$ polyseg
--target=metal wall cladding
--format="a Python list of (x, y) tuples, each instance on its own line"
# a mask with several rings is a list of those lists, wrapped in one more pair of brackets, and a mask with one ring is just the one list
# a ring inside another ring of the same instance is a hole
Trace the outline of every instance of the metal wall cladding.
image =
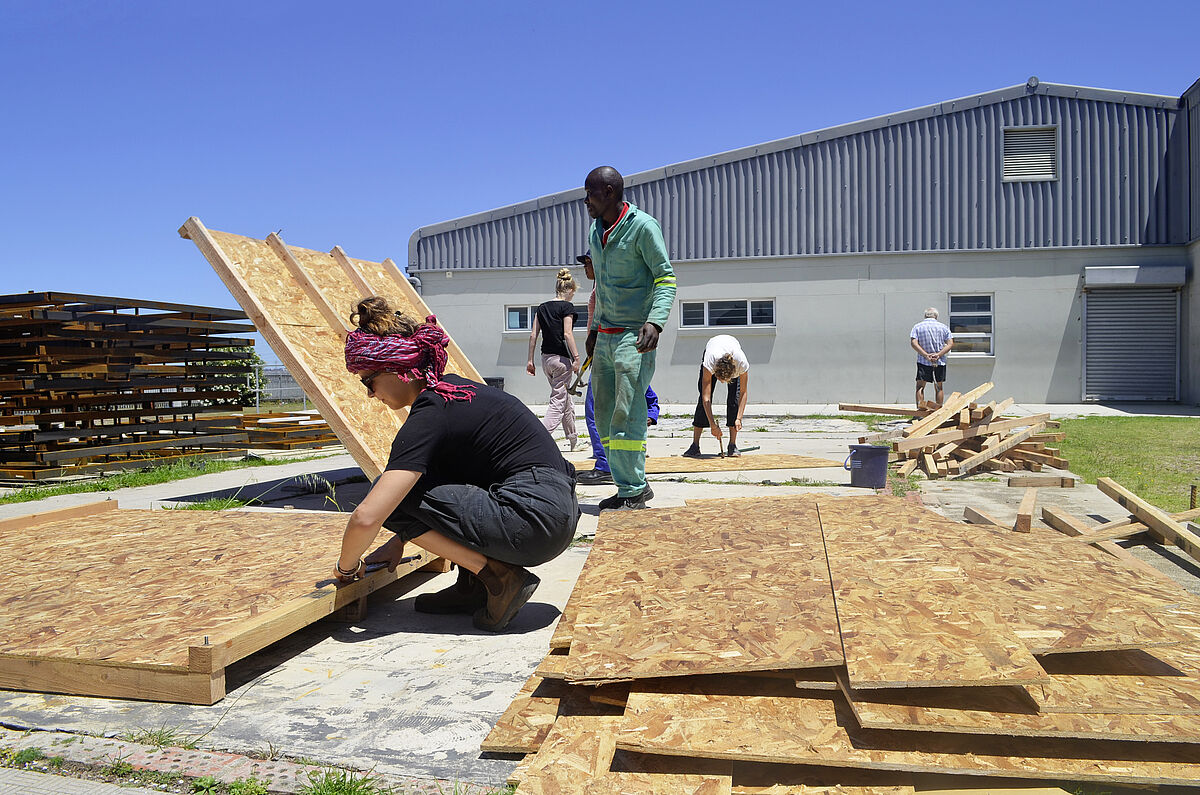
[(1182, 95), (1181, 102), (1183, 116), (1178, 123), (1174, 138), (1180, 142), (1175, 150), (1175, 157), (1182, 159), (1185, 150), (1189, 168), (1187, 178), (1191, 196), (1188, 241), (1200, 238), (1200, 80), (1198, 80)]
[[(1200, 222), (1187, 198), (1188, 183), (1197, 184), (1196, 158), (1187, 156), (1190, 136), (1172, 138), (1173, 126), (1188, 120), (1179, 108), (1040, 94), (1033, 94), (935, 115), (700, 168), (665, 168), (662, 177), (628, 187), (625, 196), (660, 220), (672, 259), (686, 260), (825, 254), (1186, 243)], [(564, 199), (513, 216), (484, 221), (414, 239), (411, 269), (484, 268), (572, 263), (585, 245), (589, 222), (580, 189), (578, 198)], [(1004, 182), (1001, 175), (1004, 127), (1056, 125), (1060, 150), (1056, 181)], [(1186, 154), (1167, 158), (1169, 148)], [(1191, 160), (1190, 177), (1182, 169)]]

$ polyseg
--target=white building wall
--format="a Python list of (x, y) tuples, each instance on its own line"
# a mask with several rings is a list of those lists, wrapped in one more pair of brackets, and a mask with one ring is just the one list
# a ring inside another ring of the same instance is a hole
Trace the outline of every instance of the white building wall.
[[(945, 321), (950, 293), (994, 294), (994, 357), (950, 356), (947, 390), (965, 391), (989, 379), (997, 384), (991, 395), (1029, 402), (1079, 402), (1081, 394), (1081, 285), (1085, 265), (1183, 264), (1190, 254), (1182, 247), (1116, 247), (1108, 248), (904, 254), (849, 255), (676, 263), (680, 300), (775, 298), (775, 329), (680, 329), (677, 303), (660, 343), (653, 386), (665, 403), (694, 402), (699, 361), (708, 337), (725, 332), (738, 337), (751, 363), (751, 403), (911, 402), (916, 358), (909, 345), (909, 331), (928, 305), (938, 307)], [(504, 305), (537, 304), (553, 297), (555, 268), (506, 268), (483, 270), (421, 271), (424, 299), (483, 375), (505, 377), (506, 390), (529, 402), (545, 402), (549, 388), (540, 370), (536, 378), (525, 373), (529, 333), (504, 331)], [(1200, 395), (1196, 346), (1185, 346), (1185, 394)], [(1184, 306), (1189, 328), (1198, 329), (1196, 283), (1191, 278)], [(581, 287), (576, 303), (584, 303), (591, 283), (575, 268)], [(1200, 256), (1200, 248), (1189, 251), (1193, 262)], [(584, 333), (576, 335), (582, 350)]]

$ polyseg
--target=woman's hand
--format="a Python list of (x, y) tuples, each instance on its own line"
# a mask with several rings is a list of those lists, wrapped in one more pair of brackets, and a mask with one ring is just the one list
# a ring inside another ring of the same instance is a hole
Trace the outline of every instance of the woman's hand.
[(531, 359), (527, 363), (526, 370), (528, 374), (532, 375), (536, 375), (536, 368), (534, 363)]
[(572, 371), (575, 373), (579, 373), (581, 370), (581, 366), (582, 364), (579, 356), (575, 355), (572, 360)]
[[(342, 583), (349, 583), (355, 581), (365, 573), (366, 564), (361, 558), (349, 566), (343, 568), (342, 563), (340, 559), (335, 565), (335, 576), (338, 581)], [(347, 574), (348, 570), (352, 573)]]

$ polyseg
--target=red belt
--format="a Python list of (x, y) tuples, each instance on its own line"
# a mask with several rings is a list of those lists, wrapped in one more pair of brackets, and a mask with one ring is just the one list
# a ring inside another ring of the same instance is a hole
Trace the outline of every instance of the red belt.
[(602, 333), (611, 334), (617, 334), (626, 332), (628, 329), (621, 327), (609, 327), (607, 328), (597, 328), (598, 332)]

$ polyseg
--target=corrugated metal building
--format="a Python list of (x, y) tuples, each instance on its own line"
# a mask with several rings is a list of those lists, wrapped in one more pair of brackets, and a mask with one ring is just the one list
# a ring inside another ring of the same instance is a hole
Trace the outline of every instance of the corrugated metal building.
[[(738, 336), (752, 363), (754, 402), (910, 401), (915, 360), (907, 336), (926, 306), (936, 306), (957, 334), (947, 382), (952, 390), (995, 380), (997, 393), (1035, 402), (1135, 399), (1200, 401), (1200, 352), (1191, 339), (1200, 322), (1200, 298), (1193, 275), (1200, 253), (1200, 80), (1180, 98), (1042, 83), (1033, 78), (1025, 84), (857, 122), (626, 176), (626, 198), (660, 220), (679, 280), (677, 303), (661, 344), (654, 387), (670, 402), (694, 401), (696, 370), (705, 341), (716, 332)], [(421, 280), (424, 296), (482, 372), (506, 377), (507, 389), (530, 401), (544, 400), (545, 382), (524, 375), (530, 308), (553, 296), (554, 272), (584, 250), (589, 221), (580, 187), (534, 200), (418, 229), (410, 239), (408, 271)], [(578, 269), (582, 304), (589, 286)], [(595, 164), (581, 164), (579, 182)]]

